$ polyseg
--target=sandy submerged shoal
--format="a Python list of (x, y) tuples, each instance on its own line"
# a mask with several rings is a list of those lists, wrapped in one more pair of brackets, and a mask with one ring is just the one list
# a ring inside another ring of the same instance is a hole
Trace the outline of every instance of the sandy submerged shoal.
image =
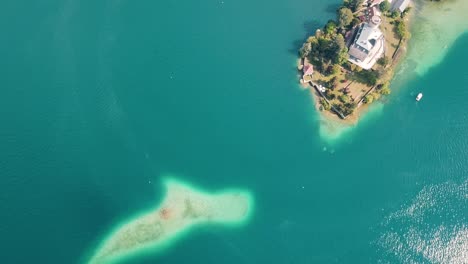
[[(402, 66), (406, 70), (413, 71), (419, 75), (424, 75), (428, 70), (441, 62), (444, 58), (455, 41), (462, 35), (468, 33), (468, 19), (465, 18), (468, 13), (468, 1), (464, 0), (448, 0), (444, 2), (431, 2), (420, 0), (416, 0), (415, 21), (411, 29), (412, 37), (409, 48), (409, 52), (405, 61), (408, 64)], [(415, 64), (415, 67), (404, 67)]]
[(182, 182), (171, 179), (164, 182), (167, 192), (165, 197), (158, 207), (140, 215), (120, 225), (107, 237), (96, 251), (89, 263), (111, 263), (122, 258), (128, 258), (135, 254), (151, 251), (157, 251), (165, 248), (181, 235), (186, 233), (192, 228), (198, 225), (216, 223), (226, 225), (239, 225), (245, 223), (252, 211), (253, 201), (252, 196), (248, 191), (231, 189), (221, 193), (209, 194)]

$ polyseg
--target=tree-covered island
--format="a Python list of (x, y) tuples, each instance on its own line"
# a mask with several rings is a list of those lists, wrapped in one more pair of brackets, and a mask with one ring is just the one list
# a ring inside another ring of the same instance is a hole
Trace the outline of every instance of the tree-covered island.
[(409, 0), (345, 0), (342, 6), (337, 9), (337, 20), (330, 20), (322, 29), (318, 29), (313, 36), (309, 37), (299, 50), (300, 60), (299, 69), (302, 73), (301, 83), (306, 86), (311, 86), (318, 109), (324, 113), (331, 112), (338, 116), (351, 122), (356, 122), (361, 109), (384, 96), (390, 94), (389, 83), (393, 76), (393, 70), (402, 54), (405, 48), (409, 35), (407, 28), (407, 18), (411, 9)]

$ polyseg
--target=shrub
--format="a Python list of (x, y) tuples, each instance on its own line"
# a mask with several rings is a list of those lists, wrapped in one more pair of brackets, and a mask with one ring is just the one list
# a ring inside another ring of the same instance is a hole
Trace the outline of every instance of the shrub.
[(335, 21), (331, 20), (330, 19), (326, 25), (325, 24), (324, 32), (327, 34), (331, 34), (335, 33), (337, 25)]
[(374, 92), (371, 93), (374, 99), (374, 101), (380, 99), (381, 95), (380, 93), (374, 91)]
[(312, 47), (311, 43), (310, 42), (306, 42), (306, 44), (305, 42), (301, 48), (300, 47), (299, 53), (301, 58), (305, 58), (306, 57), (310, 54)]
[(384, 56), (384, 57), (379, 58), (377, 62), (380, 65), (384, 67), (388, 65), (389, 61), (388, 57)]
[(406, 38), (408, 34), (405, 23), (401, 20), (397, 20), (395, 24), (395, 32), (401, 39)]
[(388, 95), (392, 92), (391, 91), (388, 86), (389, 85), (385, 85), (379, 90), (380, 94), (384, 95)]
[(338, 12), (338, 18), (340, 27), (346, 27), (351, 24), (352, 21), (354, 17), (352, 12), (351, 9), (344, 7), (345, 8), (341, 8)]
[(357, 72), (355, 73), (355, 77), (357, 81), (365, 84), (369, 86), (373, 86), (376, 85), (378, 77), (378, 72), (369, 70), (363, 70), (359, 72)]
[(354, 18), (351, 23), (352, 28), (353, 27), (359, 25), (361, 22), (362, 21), (358, 18)]
[(308, 36), (307, 42), (312, 43), (316, 43), (317, 42), (317, 38), (314, 36), (310, 36), (309, 38)]
[(320, 100), (321, 106), (324, 108), (322, 109), (328, 110), (332, 109), (331, 108), (330, 104), (324, 99), (322, 97)]
[(355, 107), (354, 104), (345, 104), (343, 108), (342, 109), (342, 113), (346, 116), (351, 115), (354, 111)]
[(338, 64), (336, 64), (332, 66), (331, 72), (332, 74), (336, 74), (340, 72), (341, 68)]
[(397, 10), (396, 10), (391, 13), (391, 17), (395, 19), (401, 16), (400, 12)]
[(350, 99), (348, 95), (343, 94), (342, 96), (341, 94), (338, 98), (342, 103), (346, 103), (350, 102)]
[(386, 12), (390, 10), (390, 3), (386, 0), (384, 0), (384, 1), (380, 3), (379, 7), (382, 12)]
[(332, 92), (330, 89), (326, 89), (325, 94), (325, 95), (328, 100), (332, 100), (336, 98), (336, 95), (333, 93)]
[(364, 1), (365, 0), (346, 0), (344, 3), (345, 6), (349, 8), (354, 12), (356, 12), (362, 5)]
[(363, 100), (364, 103), (367, 104), (371, 104), (374, 100), (374, 96), (373, 98), (372, 94), (369, 94), (365, 96)]
[(407, 7), (402, 13), (401, 15), (403, 18), (406, 17), (407, 14), (411, 11), (411, 7)]

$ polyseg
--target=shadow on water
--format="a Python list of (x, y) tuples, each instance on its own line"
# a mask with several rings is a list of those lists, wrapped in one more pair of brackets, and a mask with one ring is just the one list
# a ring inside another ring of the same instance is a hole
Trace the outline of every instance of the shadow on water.
[(335, 3), (337, 4), (330, 4), (326, 7), (325, 11), (328, 13), (332, 14), (336, 14), (338, 9), (340, 8), (341, 4)]
[(292, 54), (297, 55), (299, 50), (305, 41), (309, 36), (314, 35), (316, 30), (322, 28), (323, 25), (321, 24), (319, 20), (309, 20), (303, 23), (304, 34), (302, 38), (294, 40), (291, 47), (288, 51)]
[[(324, 23), (322, 23), (318, 20), (314, 19), (313, 20), (309, 20), (304, 22), (303, 25), (303, 29), (305, 30), (304, 37), (301, 39), (294, 40), (292, 44), (292, 48), (289, 51), (289, 52), (296, 55), (299, 49), (307, 38), (312, 35), (314, 35), (317, 29), (321, 29), (324, 25)], [(329, 4), (325, 9), (325, 12), (331, 14), (336, 14), (341, 4), (337, 3), (333, 4)]]

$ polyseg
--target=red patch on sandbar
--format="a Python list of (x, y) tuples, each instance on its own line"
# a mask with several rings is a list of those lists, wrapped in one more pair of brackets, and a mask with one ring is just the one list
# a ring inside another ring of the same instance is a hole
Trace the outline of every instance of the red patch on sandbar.
[(159, 212), (161, 218), (166, 220), (170, 218), (171, 216), (170, 210), (167, 208), (163, 208), (160, 212), (160, 214)]

